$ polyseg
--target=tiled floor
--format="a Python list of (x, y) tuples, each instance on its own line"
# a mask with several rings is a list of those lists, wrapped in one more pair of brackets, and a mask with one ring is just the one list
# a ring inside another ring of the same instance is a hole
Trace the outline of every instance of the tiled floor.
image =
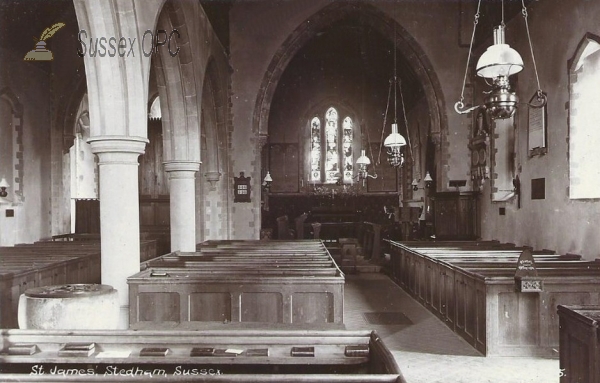
[[(474, 382), (513, 383), (559, 383), (559, 361), (555, 359), (512, 357), (484, 357), (461, 338), (456, 335), (437, 318), (408, 295), (383, 274), (366, 274), (346, 275), (344, 320), (347, 329), (375, 329), (393, 354), (404, 376), (408, 383), (442, 383)], [(413, 324), (370, 324), (364, 314), (371, 312), (402, 312)]]

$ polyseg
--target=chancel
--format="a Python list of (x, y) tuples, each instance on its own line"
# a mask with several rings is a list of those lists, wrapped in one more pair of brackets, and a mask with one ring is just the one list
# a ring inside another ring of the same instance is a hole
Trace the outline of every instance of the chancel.
[(600, 176), (597, 121), (600, 117), (600, 3), (596, 1), (426, 0), (4, 0), (0, 8), (0, 381), (47, 381), (52, 374), (74, 381), (140, 381), (142, 374), (158, 381), (418, 382), (600, 382), (600, 262)]

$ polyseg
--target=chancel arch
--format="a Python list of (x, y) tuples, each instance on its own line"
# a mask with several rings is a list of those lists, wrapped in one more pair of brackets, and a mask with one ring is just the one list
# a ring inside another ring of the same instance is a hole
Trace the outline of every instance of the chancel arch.
[(447, 164), (447, 158), (444, 154), (446, 137), (448, 129), (444, 96), (437, 76), (429, 59), (414, 37), (391, 17), (373, 5), (336, 2), (324, 7), (296, 28), (281, 46), (272, 59), (263, 77), (254, 108), (253, 119), (253, 131), (259, 136), (268, 136), (272, 108), (278, 84), (287, 66), (297, 53), (311, 40), (322, 35), (323, 31), (335, 23), (345, 19), (357, 18), (360, 22), (376, 31), (389, 40), (394, 41), (396, 48), (406, 61), (422, 87), (429, 112), (430, 120), (430, 136), (435, 145), (436, 171), (431, 173), (437, 175), (436, 185), (446, 184), (441, 180), (446, 178)]

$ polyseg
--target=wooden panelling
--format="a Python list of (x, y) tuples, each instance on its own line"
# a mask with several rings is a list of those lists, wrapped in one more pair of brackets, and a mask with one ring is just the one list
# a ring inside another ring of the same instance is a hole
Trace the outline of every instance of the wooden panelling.
[[(344, 277), (322, 242), (305, 240), (301, 241), (208, 241), (198, 246), (199, 251), (194, 253), (172, 253), (142, 264), (141, 272), (128, 278), (130, 301), (136, 301), (139, 294), (173, 294), (170, 299), (147, 299), (148, 305), (130, 305), (130, 326), (139, 326), (160, 316), (155, 310), (180, 311), (179, 319), (168, 319), (184, 322), (203, 323), (211, 321), (252, 322), (290, 324), (343, 323), (343, 303)], [(138, 310), (152, 310), (153, 315), (141, 314)], [(169, 301), (180, 302), (178, 307), (170, 306)], [(161, 316), (167, 318), (169, 314)]]
[(162, 124), (160, 120), (148, 120), (148, 136), (149, 142), (146, 147), (144, 154), (139, 157), (139, 192), (142, 197), (151, 198), (158, 198), (164, 196), (168, 197), (169, 193), (168, 179), (163, 164), (164, 160), (163, 155), (163, 147)]
[[(556, 308), (560, 305), (580, 306), (592, 304), (594, 301), (594, 297), (592, 292), (585, 293), (579, 292), (558, 292), (550, 296), (548, 302), (545, 302), (548, 306)], [(555, 326), (559, 321), (558, 310), (548, 310), (548, 316), (549, 316), (545, 322), (547, 325), (540, 330), (543, 331), (544, 336), (550, 339), (559, 339), (559, 326)]]
[(179, 322), (180, 320), (180, 306), (179, 295), (176, 293), (169, 293), (154, 292), (150, 293), (138, 293), (136, 305), (137, 304), (139, 316), (139, 321), (164, 322), (172, 321)]
[(198, 321), (202, 322), (217, 321), (219, 322), (232, 321), (231, 310), (232, 306), (231, 299), (231, 294), (224, 292), (217, 292), (213, 293), (207, 292), (208, 293), (194, 294), (190, 294), (189, 298), (190, 302), (190, 321)]
[(333, 198), (328, 196), (301, 194), (288, 195), (275, 193), (269, 193), (269, 212), (263, 212), (265, 221), (263, 227), (276, 228), (276, 218), (287, 214), (291, 222), (304, 213), (308, 213), (304, 228), (304, 239), (312, 238), (310, 224), (314, 222), (370, 222), (380, 224), (389, 224), (390, 220), (384, 211), (384, 206), (392, 207), (398, 205), (398, 195), (347, 195), (343, 196), (337, 195)]
[[(139, 190), (140, 232), (158, 232), (169, 233), (170, 229), (170, 203), (168, 178), (167, 174), (164, 170), (162, 124), (160, 120), (148, 120), (148, 137), (149, 141), (144, 154), (139, 157)], [(159, 249), (160, 255), (170, 251), (170, 244), (160, 240)]]
[(292, 323), (334, 323), (334, 313), (333, 309), (334, 305), (334, 296), (330, 293), (309, 293), (300, 292), (292, 294)]
[(144, 231), (144, 227), (159, 227), (167, 231), (170, 229), (170, 202), (169, 198), (156, 198), (140, 197), (140, 223), (141, 231)]
[(541, 292), (520, 292), (516, 289), (515, 272), (519, 256), (523, 249), (513, 245), (484, 242), (412, 242), (398, 243), (391, 241), (392, 279), (442, 320), (454, 331), (485, 355), (529, 355), (556, 356), (559, 326), (555, 308), (560, 304), (600, 304), (600, 266), (598, 262), (582, 261), (579, 256), (557, 255), (548, 251), (532, 252), (543, 287)]
[(241, 315), (240, 322), (246, 322), (280, 323), (283, 323), (283, 297), (281, 293), (275, 292), (241, 292), (241, 308), (240, 306)]
[(533, 321), (539, 320), (538, 304), (538, 294), (523, 294), (515, 292), (498, 293), (498, 307), (497, 318), (499, 325), (499, 341), (501, 345), (534, 345), (538, 343), (538, 338), (539, 326), (532, 326)]
[(560, 329), (560, 367), (559, 374), (561, 383), (600, 383), (600, 334), (599, 330), (600, 316), (600, 306), (565, 306), (559, 305), (558, 310)]
[(299, 192), (299, 165), (300, 167), (298, 148), (298, 144), (285, 144), (273, 144), (269, 146), (270, 162), (269, 167), (271, 175), (274, 181), (271, 186), (271, 192), (276, 193), (295, 193)]
[(477, 193), (440, 192), (435, 194), (433, 198), (434, 202), (435, 226), (436, 239), (476, 239), (478, 236), (478, 212)]

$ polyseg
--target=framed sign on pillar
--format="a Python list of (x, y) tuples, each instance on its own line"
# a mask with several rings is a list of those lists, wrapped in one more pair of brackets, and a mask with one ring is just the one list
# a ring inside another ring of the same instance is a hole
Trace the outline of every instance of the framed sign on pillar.
[(234, 177), (234, 202), (251, 202), (251, 187), (250, 183), (251, 177), (245, 177), (244, 172), (240, 172), (240, 177)]

